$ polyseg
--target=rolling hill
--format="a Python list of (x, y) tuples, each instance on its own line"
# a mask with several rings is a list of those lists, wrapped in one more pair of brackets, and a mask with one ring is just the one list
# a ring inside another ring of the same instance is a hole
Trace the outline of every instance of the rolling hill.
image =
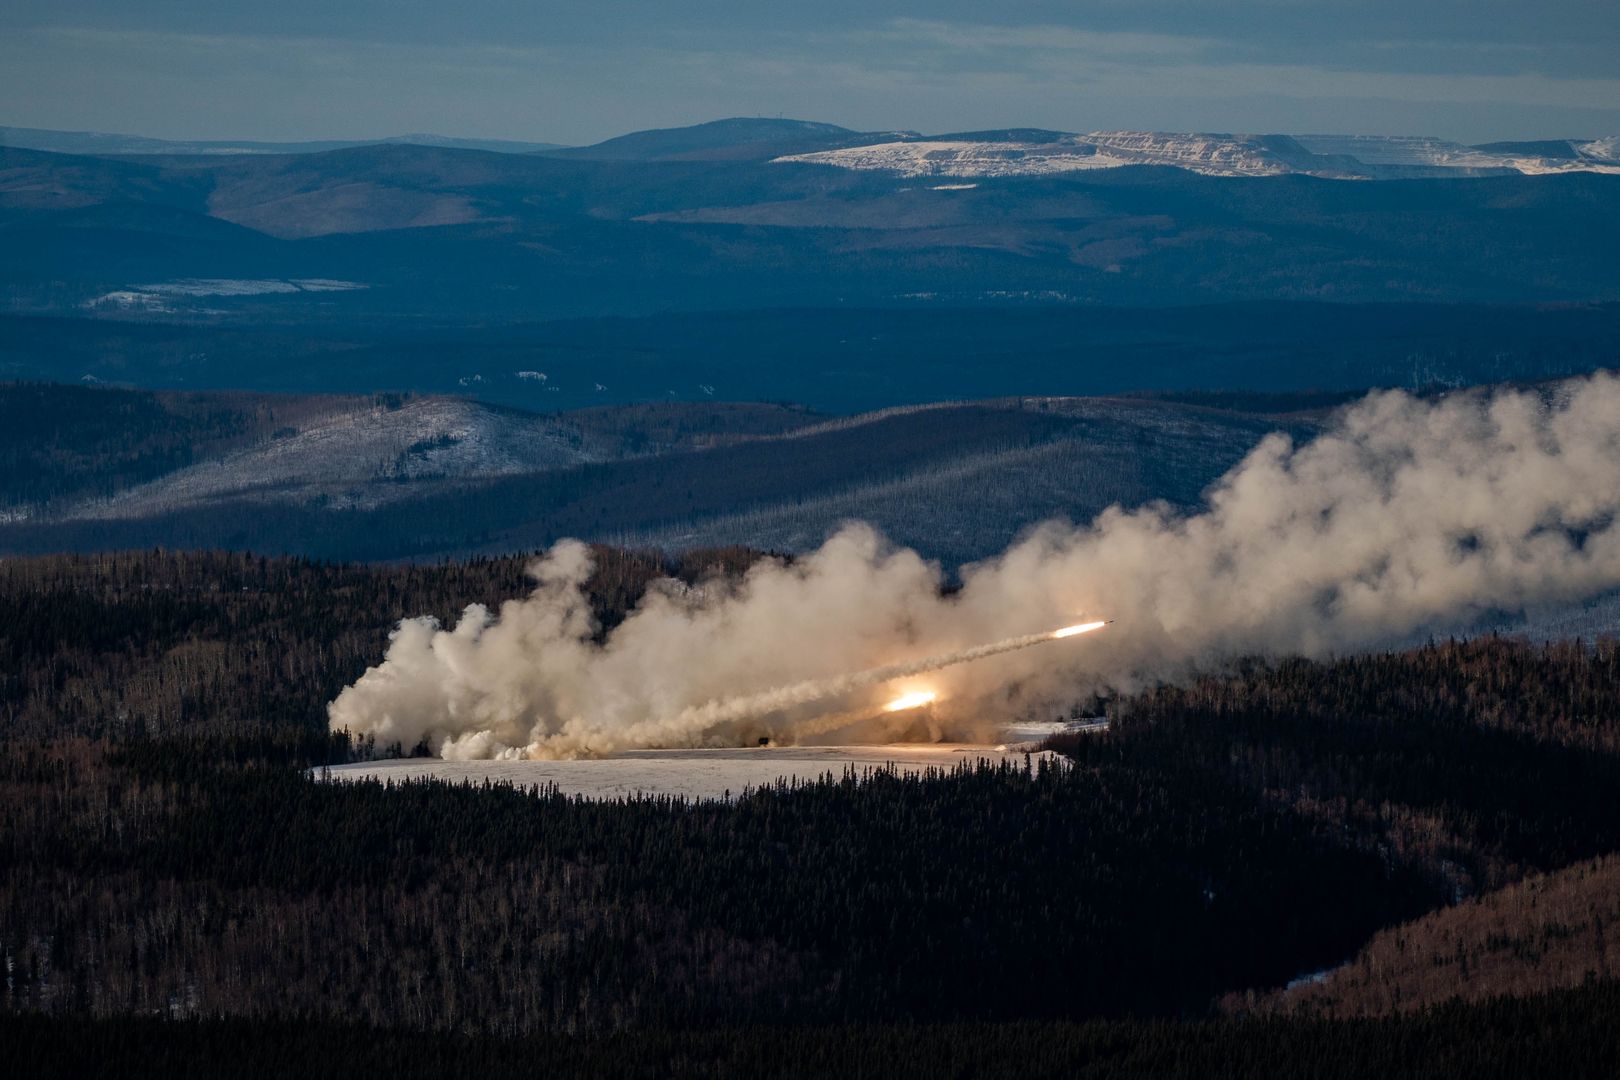
[[(89, 156), (0, 147), (0, 307), (15, 312), (91, 314), (152, 286), (200, 280), (328, 280), (365, 284), (340, 296), (285, 296), (270, 309), (282, 320), (453, 318), (478, 322), (792, 306), (1129, 306), (1248, 301), (1588, 302), (1620, 299), (1610, 262), (1620, 228), (1620, 177), (1569, 169), (1606, 167), (1595, 157), (1566, 158), (1546, 176), (1511, 169), (1412, 165), (1400, 161), (1452, 152), (1379, 144), (1397, 178), (1373, 183), (1321, 178), (1319, 165), (1346, 157), (1311, 153), (1299, 139), (1183, 139), (1118, 132), (1083, 155), (1064, 142), (1062, 169), (1034, 168), (1028, 153), (978, 133), (994, 168), (964, 170), (910, 137), (872, 144), (873, 136), (798, 122), (726, 121), (696, 129), (642, 133), (580, 151), (515, 154), (437, 146), (377, 144), (301, 154)], [(263, 302), (217, 299), (148, 312), (185, 318), (261, 318)], [(918, 167), (879, 160), (888, 147)], [(821, 148), (786, 154), (806, 140)]]
[(810, 121), (764, 118), (728, 118), (680, 128), (646, 130), (616, 137), (588, 146), (542, 150), (547, 156), (593, 160), (639, 161), (764, 161), (787, 154), (844, 146), (888, 138), (900, 133), (865, 134), (835, 125)]
[(1187, 505), (1267, 432), (1282, 426), (1303, 435), (1315, 421), (1149, 400), (1021, 398), (895, 409), (834, 419), (779, 405), (685, 404), (599, 409), (543, 415), (451, 398), (285, 398), (19, 386), (0, 391), (0, 405), (35, 418), (0, 444), (20, 479), (39, 461), (73, 461), (54, 481), (7, 489), (0, 551), (229, 546), (330, 557), (391, 558), (534, 549), (565, 535), (675, 549), (745, 545), (760, 549), (806, 550), (851, 516), (864, 518), (952, 565), (997, 552), (1025, 528), (1053, 516), (1087, 519), (1111, 504), (1163, 499)]

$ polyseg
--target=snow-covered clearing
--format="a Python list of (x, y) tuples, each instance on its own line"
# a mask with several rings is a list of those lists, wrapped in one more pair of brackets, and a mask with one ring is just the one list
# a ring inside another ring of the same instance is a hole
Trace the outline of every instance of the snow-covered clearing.
[(521, 787), (555, 785), (561, 793), (597, 800), (621, 799), (638, 793), (675, 796), (695, 800), (721, 799), (786, 780), (812, 781), (825, 776), (842, 777), (849, 768), (863, 775), (880, 769), (911, 775), (982, 761), (993, 763), (1062, 760), (1049, 752), (1033, 752), (1021, 746), (998, 747), (956, 744), (894, 744), (859, 746), (819, 746), (704, 749), (641, 750), (607, 758), (547, 761), (449, 761), (425, 758), (397, 759), (339, 765), (321, 773), (333, 780), (367, 780), (400, 781), (429, 778), (451, 781), (510, 783)]

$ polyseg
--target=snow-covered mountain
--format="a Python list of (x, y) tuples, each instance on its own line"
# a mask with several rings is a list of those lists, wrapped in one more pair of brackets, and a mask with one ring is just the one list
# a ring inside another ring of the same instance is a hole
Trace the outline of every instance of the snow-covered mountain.
[(1575, 151), (1582, 158), (1611, 165), (1620, 164), (1620, 135), (1574, 144)]
[(1571, 172), (1620, 173), (1620, 138), (1562, 143), (1570, 152), (1531, 152), (1513, 147), (1546, 149), (1546, 144), (1498, 144), (1501, 148), (1474, 147), (1430, 137), (1309, 135), (1305, 136), (1113, 131), (1075, 134), (1033, 132), (998, 135), (911, 138), (783, 156), (775, 161), (822, 164), (861, 170), (880, 170), (913, 177), (955, 176), (984, 177), (1036, 175), (1145, 165), (1172, 166), (1211, 176), (1267, 176), (1298, 174), (1347, 179), (1389, 179), (1431, 176), (1477, 176)]
[(1298, 135), (1297, 142), (1314, 155), (1348, 157), (1371, 169), (1379, 177), (1461, 174), (1469, 175), (1542, 174), (1573, 171), (1620, 172), (1620, 158), (1616, 154), (1617, 139), (1561, 143), (1570, 148), (1566, 154), (1546, 143), (1505, 143), (1474, 147), (1432, 137), (1396, 136)]

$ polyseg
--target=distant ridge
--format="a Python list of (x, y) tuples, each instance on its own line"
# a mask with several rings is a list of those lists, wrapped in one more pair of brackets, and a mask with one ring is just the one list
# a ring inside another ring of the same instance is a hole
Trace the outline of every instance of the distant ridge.
[(364, 140), (324, 140), (281, 142), (245, 140), (171, 140), (135, 135), (0, 126), (0, 146), (82, 155), (249, 155), (313, 153), (375, 145), (406, 144), (507, 153), (526, 153), (558, 148), (556, 143), (464, 138), (418, 133)]
[(923, 135), (913, 131), (858, 131), (834, 124), (790, 118), (732, 117), (687, 126), (636, 131), (586, 146), (415, 133), (365, 140), (258, 141), (254, 140), (173, 140), (134, 135), (0, 126), (0, 147), (99, 157), (299, 155), (369, 147), (400, 145), (626, 163), (688, 161), (755, 163), (771, 161), (827, 165), (916, 176), (1021, 176), (1151, 165), (1168, 166), (1213, 176), (1307, 175), (1350, 179), (1399, 179), (1577, 172), (1620, 173), (1620, 138), (1518, 140), (1468, 145), (1426, 136), (1120, 131), (1073, 132), (1015, 127)]
[[(696, 311), (850, 307), (901, 309), (1124, 306), (1261, 301), (1529, 303), (1620, 300), (1612, 242), (1620, 215), (1620, 139), (1579, 143), (1580, 159), (1503, 155), (1423, 137), (1094, 132), (1070, 137), (1008, 127), (953, 139), (789, 120), (739, 119), (634, 135), (573, 151), (522, 154), (387, 142), (309, 153), (73, 154), (0, 145), (0, 312), (173, 320), (358, 319), (536, 320)], [(889, 347), (840, 368), (849, 387), (872, 386)], [(698, 373), (683, 384), (654, 382), (657, 393), (680, 395), (721, 381)], [(497, 369), (551, 371), (565, 358), (524, 356)], [(622, 393), (623, 380), (581, 376), (581, 400), (594, 400), (596, 381)], [(825, 341), (833, 358), (869, 339)], [(0, 340), (0, 375), (12, 369), (13, 348)], [(491, 376), (467, 359), (456, 377)]]
[(541, 152), (547, 156), (612, 161), (703, 160), (764, 160), (783, 155), (816, 151), (892, 139), (908, 133), (861, 133), (832, 124), (792, 119), (739, 117), (712, 121), (691, 126), (633, 132), (589, 146)]

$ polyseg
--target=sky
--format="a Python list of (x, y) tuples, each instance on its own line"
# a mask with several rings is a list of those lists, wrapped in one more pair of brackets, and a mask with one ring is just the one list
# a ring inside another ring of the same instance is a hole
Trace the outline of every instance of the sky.
[(735, 116), (788, 116), (871, 130), (959, 131), (992, 127), (1436, 135), (1466, 141), (1620, 135), (1620, 4), (1609, 0), (1147, 0), (931, 0), (797, 0), (272, 0), (6, 0), (0, 7), (0, 125), (100, 131), (189, 139), (353, 139), (417, 133), (584, 144), (629, 131)]

